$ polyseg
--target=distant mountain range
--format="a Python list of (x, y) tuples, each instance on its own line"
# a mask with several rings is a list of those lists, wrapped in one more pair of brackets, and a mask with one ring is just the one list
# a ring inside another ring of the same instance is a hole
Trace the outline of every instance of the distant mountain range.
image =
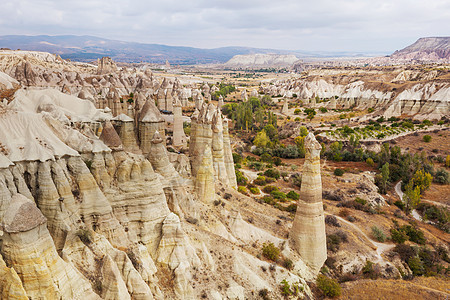
[(190, 64), (224, 63), (231, 59), (235, 55), (258, 54), (273, 54), (294, 55), (299, 58), (334, 57), (357, 57), (366, 56), (385, 55), (386, 53), (327, 52), (295, 51), (253, 48), (247, 47), (226, 47), (210, 49), (176, 46), (170, 46), (158, 44), (150, 44), (112, 40), (91, 36), (77, 36), (73, 35), (53, 36), (42, 35), (36, 36), (14, 35), (8, 35), (4, 36), (0, 36), (0, 48), (4, 48), (39, 51), (44, 51), (60, 55), (63, 59), (70, 59), (76, 61), (92, 61), (107, 55), (116, 61), (123, 62), (140, 62), (163, 63), (167, 60), (172, 64), (179, 64), (183, 65)]
[(450, 37), (427, 37), (425, 38), (420, 38), (414, 43), (401, 50), (395, 51), (391, 56), (392, 59), (399, 59), (419, 61), (431, 61), (446, 60), (450, 60)]

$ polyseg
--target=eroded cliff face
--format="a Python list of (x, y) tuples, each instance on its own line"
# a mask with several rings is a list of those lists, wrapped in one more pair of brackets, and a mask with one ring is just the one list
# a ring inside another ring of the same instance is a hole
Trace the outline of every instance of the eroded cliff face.
[[(450, 114), (450, 104), (449, 100), (450, 84), (448, 78), (448, 70), (444, 69), (436, 70), (411, 70), (391, 67), (394, 69), (384, 70), (376, 70), (360, 69), (355, 70), (342, 68), (314, 70), (308, 71), (302, 79), (276, 80), (270, 85), (260, 87), (261, 91), (274, 96), (279, 95), (292, 98), (294, 94), (307, 105), (317, 108), (324, 107), (331, 109), (345, 109), (352, 108), (356, 110), (362, 110), (370, 108), (374, 108), (388, 118), (393, 116), (408, 115), (418, 120), (429, 119), (439, 119)], [(316, 99), (326, 99), (326, 102), (316, 103)]]
[[(0, 104), (0, 253), (0, 292), (4, 298), (87, 299), (197, 299), (205, 296), (212, 299), (253, 297), (256, 289), (268, 289), (276, 297), (281, 296), (277, 285), (284, 279), (303, 286), (305, 295), (312, 296), (304, 278), (311, 279), (314, 275), (296, 253), (286, 254), (296, 260), (296, 268), (292, 272), (279, 267), (269, 269), (270, 263), (257, 257), (255, 248), (268, 241), (276, 243), (279, 247), (286, 243), (285, 236), (270, 227), (279, 212), (266, 213), (267, 207), (258, 204), (251, 210), (248, 205), (255, 202), (235, 191), (236, 181), (227, 122), (215, 106), (202, 104), (201, 111), (194, 114), (189, 155), (167, 151), (164, 123), (153, 101), (138, 96), (134, 107), (115, 117), (107, 110), (96, 108), (91, 102), (53, 90), (28, 88), (16, 92), (13, 98)], [(262, 218), (256, 226), (246, 221), (255, 213)], [(163, 88), (169, 89), (173, 84), (163, 80)], [(49, 64), (56, 63), (49, 58)]]

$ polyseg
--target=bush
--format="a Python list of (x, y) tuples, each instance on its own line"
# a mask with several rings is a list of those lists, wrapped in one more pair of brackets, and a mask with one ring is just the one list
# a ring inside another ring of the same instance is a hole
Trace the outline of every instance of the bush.
[(265, 176), (268, 177), (274, 178), (278, 180), (280, 177), (280, 172), (278, 170), (274, 169), (267, 169), (264, 173)]
[(274, 199), (285, 200), (286, 198), (286, 194), (280, 191), (275, 190), (270, 193), (270, 194)]
[(345, 172), (343, 169), (337, 168), (336, 168), (333, 173), (334, 173), (334, 175), (338, 176), (342, 176)]
[(263, 256), (270, 260), (275, 261), (278, 259), (280, 252), (281, 252), (279, 248), (277, 247), (272, 243), (264, 243), (263, 245), (262, 252)]
[(429, 135), (424, 135), (423, 137), (423, 141), (427, 143), (429, 143), (431, 141), (432, 137)]
[(368, 157), (370, 158), (367, 158), (366, 162), (369, 166), (373, 167), (374, 166), (374, 162), (372, 158)]
[(238, 192), (242, 193), (243, 194), (248, 195), (248, 192), (246, 187), (244, 186), (238, 186)]
[(405, 208), (405, 204), (400, 200), (398, 200), (394, 202), (394, 206), (395, 205), (403, 211)]
[(234, 163), (241, 163), (242, 161), (242, 156), (237, 153), (232, 153)]
[(268, 300), (270, 299), (269, 294), (269, 290), (265, 288), (266, 289), (261, 289), (258, 294), (259, 294), (260, 297), (264, 300)]
[(378, 242), (385, 242), (386, 240), (386, 236), (381, 229), (380, 229), (376, 226), (374, 226), (370, 229), (372, 230), (372, 234)]
[(237, 183), (238, 185), (242, 185), (243, 186), (247, 184), (248, 180), (242, 173), (241, 171), (237, 170), (235, 171)]
[(378, 278), (379, 274), (380, 273), (376, 271), (374, 267), (375, 264), (369, 260), (366, 260), (366, 263), (362, 269), (363, 276), (371, 279), (375, 279)]
[(325, 223), (332, 226), (337, 227), (341, 227), (341, 226), (338, 221), (336, 217), (332, 215), (327, 215), (325, 218)]
[(263, 192), (269, 194), (270, 194), (274, 191), (279, 191), (278, 187), (270, 185), (267, 186), (266, 185), (263, 189)]
[(416, 255), (416, 252), (414, 248), (408, 245), (402, 244), (398, 244), (400, 245), (396, 245), (393, 250), (394, 252), (398, 253), (402, 261), (407, 262), (408, 260)]
[(405, 242), (407, 240), (409, 240), (415, 243), (423, 245), (426, 241), (423, 231), (422, 231), (414, 226), (408, 225), (398, 226), (398, 224), (394, 223), (395, 225), (393, 229), (392, 227), (390, 231), (391, 235), (391, 239), (395, 242), (401, 244)]
[(76, 234), (84, 244), (90, 244), (92, 241), (92, 234), (89, 230), (85, 229), (79, 229), (76, 233)]
[(435, 182), (442, 184), (447, 184), (450, 182), (449, 173), (444, 169), (439, 169), (435, 174), (433, 179), (434, 179)]
[(249, 190), (252, 194), (256, 194), (254, 195), (260, 194), (260, 191), (258, 187), (250, 187)]
[(292, 190), (286, 194), (287, 198), (294, 200), (298, 200), (299, 198), (299, 194)]
[(343, 231), (339, 231), (334, 234), (331, 234), (327, 235), (326, 239), (327, 245), (327, 249), (333, 252), (335, 252), (340, 249), (340, 244), (343, 242), (347, 242), (348, 240), (347, 236)]
[(286, 269), (291, 270), (293, 269), (294, 265), (292, 260), (287, 258), (287, 259), (284, 260), (283, 265)]
[(337, 281), (322, 274), (319, 274), (317, 278), (316, 283), (317, 286), (325, 296), (330, 297), (337, 297), (341, 295), (341, 287)]
[(408, 237), (405, 232), (398, 230), (394, 228), (392, 228), (390, 229), (391, 239), (392, 241), (399, 244), (403, 244), (404, 242), (408, 240)]

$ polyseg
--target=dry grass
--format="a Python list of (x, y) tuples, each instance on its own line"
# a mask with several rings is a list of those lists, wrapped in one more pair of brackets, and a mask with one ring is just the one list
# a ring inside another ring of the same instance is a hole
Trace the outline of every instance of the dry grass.
[(343, 284), (342, 295), (339, 299), (387, 299), (391, 300), (400, 299), (448, 299), (450, 296), (450, 281), (447, 279), (434, 277), (430, 278), (417, 278), (412, 281), (396, 280), (363, 280), (345, 283)]

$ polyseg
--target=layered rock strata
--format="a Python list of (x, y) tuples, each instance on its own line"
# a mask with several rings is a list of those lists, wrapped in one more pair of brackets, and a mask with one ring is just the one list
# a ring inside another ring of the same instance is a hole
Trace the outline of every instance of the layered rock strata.
[(317, 272), (320, 270), (327, 257), (326, 237), (322, 195), (322, 187), (320, 167), (320, 156), (321, 146), (317, 141), (311, 132), (305, 139), (305, 144), (306, 154), (302, 177), (302, 183), (295, 218), (289, 236), (289, 241), (293, 249), (297, 251), (302, 258), (304, 262)]

